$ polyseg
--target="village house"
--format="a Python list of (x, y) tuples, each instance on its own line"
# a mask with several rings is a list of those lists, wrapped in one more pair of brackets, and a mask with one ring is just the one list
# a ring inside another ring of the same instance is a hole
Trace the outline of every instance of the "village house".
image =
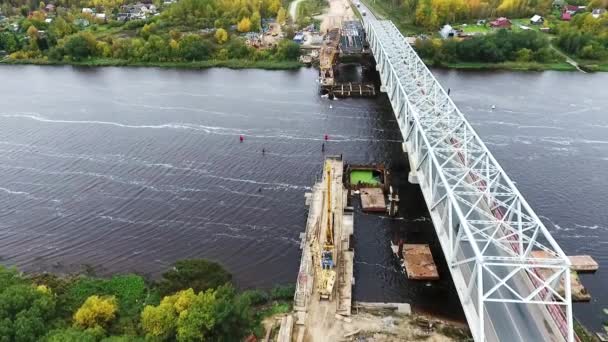
[(561, 16), (561, 19), (564, 21), (570, 21), (572, 16), (569, 12), (565, 11), (564, 11)]
[(82, 8), (82, 13), (85, 14), (93, 14), (94, 12), (94, 10), (90, 8)]
[(530, 19), (530, 23), (534, 25), (539, 25), (544, 23), (544, 18), (541, 16), (536, 14)]
[(458, 32), (452, 26), (448, 24), (447, 24), (443, 26), (443, 27), (439, 32), (440, 36), (444, 39), (452, 38), (456, 36), (457, 36)]
[(97, 13), (96, 12), (95, 17), (96, 20), (105, 22), (107, 21), (106, 16), (106, 14), (104, 13)]
[(586, 6), (580, 6), (570, 5), (566, 5), (564, 8), (564, 12), (566, 12), (570, 14), (572, 16), (579, 12), (585, 11), (586, 10)]
[(597, 18), (599, 18), (606, 13), (606, 9), (602, 8), (595, 8), (597, 9), (593, 9), (592, 14), (593, 18), (599, 19)]
[(510, 29), (512, 24), (510, 20), (508, 18), (504, 17), (500, 17), (495, 20), (490, 22), (490, 27), (495, 28), (501, 28)]
[(51, 4), (47, 4), (45, 7), (45, 11), (49, 13), (55, 11), (55, 5)]
[(304, 34), (300, 32), (299, 32), (297, 33), (296, 33), (293, 39), (293, 41), (299, 44), (302, 44), (304, 41)]

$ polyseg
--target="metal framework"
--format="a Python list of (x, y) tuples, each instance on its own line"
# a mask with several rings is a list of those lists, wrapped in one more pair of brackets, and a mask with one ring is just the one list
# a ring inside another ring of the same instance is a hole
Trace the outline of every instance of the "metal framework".
[[(569, 260), (463, 115), (392, 22), (376, 20), (373, 16), (367, 16), (364, 24), (370, 46), (376, 60), (382, 83), (382, 90), (388, 95), (404, 139), (404, 148), (408, 154), (413, 178), (419, 182), (473, 336), (476, 341), (574, 341), (571, 302)], [(539, 257), (535, 251), (544, 251), (544, 257)]]

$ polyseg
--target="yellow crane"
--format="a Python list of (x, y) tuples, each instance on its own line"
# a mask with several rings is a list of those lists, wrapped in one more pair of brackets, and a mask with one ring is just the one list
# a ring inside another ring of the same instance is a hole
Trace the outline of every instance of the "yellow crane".
[[(320, 267), (319, 277), (318, 288), (320, 294), (320, 298), (331, 300), (331, 295), (333, 291), (336, 275), (334, 268), (335, 264), (334, 251), (333, 210), (332, 205), (332, 169), (330, 161), (326, 161), (325, 166), (327, 191), (326, 192), (326, 207), (325, 238), (323, 242), (323, 248), (320, 252), (318, 248), (315, 248), (314, 252), (320, 254), (320, 263), (317, 263), (317, 267)], [(319, 240), (323, 239), (321, 236)]]

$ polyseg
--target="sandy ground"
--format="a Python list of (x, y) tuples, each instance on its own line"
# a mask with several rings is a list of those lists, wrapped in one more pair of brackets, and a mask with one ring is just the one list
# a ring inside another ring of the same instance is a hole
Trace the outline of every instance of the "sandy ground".
[[(377, 342), (425, 341), (430, 342), (462, 341), (466, 339), (466, 327), (459, 325), (438, 320), (423, 316), (414, 315), (410, 316), (401, 315), (388, 311), (376, 311), (364, 310), (352, 315), (349, 319), (337, 319), (332, 315), (328, 315), (331, 309), (320, 305), (309, 317), (314, 328), (305, 330), (303, 342), (336, 342), (340, 341)], [(295, 326), (293, 340), (297, 342), (298, 329), (302, 326)], [(430, 329), (428, 323), (432, 323)]]
[(323, 14), (316, 18), (321, 20), (320, 31), (325, 34), (328, 30), (335, 28), (340, 28), (343, 20), (354, 20), (356, 18), (348, 0), (329, 0), (329, 7), (324, 14)]

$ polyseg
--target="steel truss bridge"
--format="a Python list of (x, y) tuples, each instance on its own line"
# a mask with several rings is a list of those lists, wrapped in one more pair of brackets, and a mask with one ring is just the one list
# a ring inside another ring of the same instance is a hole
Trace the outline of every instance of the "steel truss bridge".
[(369, 10), (364, 8), (368, 14), (363, 17), (366, 34), (381, 77), (382, 90), (387, 93), (404, 140), (403, 145), (411, 166), (410, 181), (419, 183), (473, 336), (475, 341), (574, 341), (570, 281), (569, 260), (478, 135), (413, 49), (391, 21), (377, 20)]

